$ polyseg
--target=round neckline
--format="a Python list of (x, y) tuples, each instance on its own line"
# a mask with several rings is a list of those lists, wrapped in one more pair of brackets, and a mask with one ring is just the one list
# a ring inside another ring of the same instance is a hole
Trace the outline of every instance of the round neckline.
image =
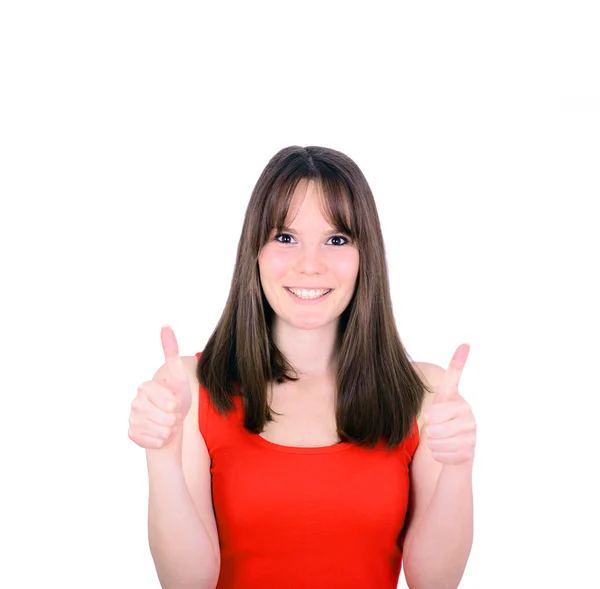
[(244, 430), (252, 441), (256, 444), (265, 448), (285, 453), (296, 454), (324, 454), (340, 452), (351, 448), (353, 444), (346, 442), (341, 442), (332, 445), (315, 447), (302, 447), (281, 445), (270, 441), (264, 438), (259, 434), (255, 434), (246, 430)]
[(240, 425), (241, 429), (247, 438), (257, 445), (267, 449), (290, 454), (306, 454), (311, 455), (335, 453), (347, 450), (351, 448), (354, 444), (347, 442), (340, 442), (336, 444), (326, 446), (310, 447), (302, 447), (281, 445), (270, 441), (257, 434), (250, 432), (243, 427), (243, 402), (241, 397), (236, 395), (233, 399), (240, 416)]

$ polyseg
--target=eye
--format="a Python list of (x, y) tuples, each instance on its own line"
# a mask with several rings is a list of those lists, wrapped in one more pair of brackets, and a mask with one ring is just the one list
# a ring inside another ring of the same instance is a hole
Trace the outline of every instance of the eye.
[[(339, 235), (335, 235), (331, 237), (330, 237), (328, 241), (328, 243), (332, 241), (333, 240), (335, 240), (335, 242), (330, 244), (332, 245), (339, 246), (347, 244), (349, 241), (349, 239), (343, 236)], [(340, 243), (340, 240), (342, 240), (342, 243)]]
[(289, 234), (285, 233), (277, 234), (274, 238), (274, 240), (284, 244), (288, 244), (294, 242), (294, 238)]

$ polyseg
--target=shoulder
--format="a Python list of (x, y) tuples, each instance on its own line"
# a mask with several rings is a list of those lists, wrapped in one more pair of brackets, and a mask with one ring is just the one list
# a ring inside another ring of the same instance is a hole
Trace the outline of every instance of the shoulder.
[(195, 356), (182, 356), (182, 360), (185, 368), (189, 376), (193, 377), (193, 380), (197, 383), (196, 371), (198, 362), (198, 358), (194, 355)]
[[(422, 381), (430, 390), (435, 391), (439, 385), (445, 372), (445, 369), (438, 365), (426, 362), (414, 362), (413, 365)], [(431, 406), (435, 397), (435, 392), (433, 393), (426, 391), (424, 397), (420, 412), (417, 419), (420, 431), (423, 426), (424, 416), (425, 411)]]
[[(195, 389), (199, 383), (197, 379), (196, 372), (198, 360), (197, 356), (180, 356), (187, 376), (193, 389)], [(167, 376), (168, 370), (165, 362), (157, 371), (153, 376), (153, 380), (160, 382), (163, 378)]]
[[(198, 415), (199, 401), (199, 383), (197, 379), (196, 372), (198, 360), (196, 356), (181, 356), (184, 369), (190, 385), (191, 397), (191, 407), (188, 416)], [(153, 379), (158, 382), (162, 382), (163, 378), (167, 378), (168, 370), (166, 364), (164, 364), (155, 372)], [(190, 421), (193, 417), (189, 419)]]
[(198, 358), (195, 356), (182, 356), (182, 360), (184, 367), (190, 386), (192, 398), (192, 410), (194, 407), (198, 410), (199, 394), (199, 383), (197, 377), (197, 370)]
[(437, 385), (445, 373), (445, 369), (438, 365), (432, 363), (426, 362), (414, 362), (413, 365), (417, 370), (422, 378), (423, 378), (432, 386)]

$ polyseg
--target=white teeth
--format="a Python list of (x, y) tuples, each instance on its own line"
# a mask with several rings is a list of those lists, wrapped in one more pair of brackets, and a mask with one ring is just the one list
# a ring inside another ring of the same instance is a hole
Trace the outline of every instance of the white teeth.
[(300, 298), (305, 299), (315, 299), (320, 297), (329, 292), (331, 289), (312, 290), (300, 289), (293, 289), (289, 288), (288, 290)]

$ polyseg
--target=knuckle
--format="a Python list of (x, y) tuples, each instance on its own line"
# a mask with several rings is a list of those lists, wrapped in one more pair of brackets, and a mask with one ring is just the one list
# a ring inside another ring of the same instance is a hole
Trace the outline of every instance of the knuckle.
[(141, 394), (146, 394), (148, 390), (149, 386), (149, 381), (145, 381), (138, 386), (138, 392)]
[(137, 445), (141, 447), (143, 447), (143, 445), (138, 435), (134, 431), (130, 431), (132, 432), (129, 432), (129, 439)]

